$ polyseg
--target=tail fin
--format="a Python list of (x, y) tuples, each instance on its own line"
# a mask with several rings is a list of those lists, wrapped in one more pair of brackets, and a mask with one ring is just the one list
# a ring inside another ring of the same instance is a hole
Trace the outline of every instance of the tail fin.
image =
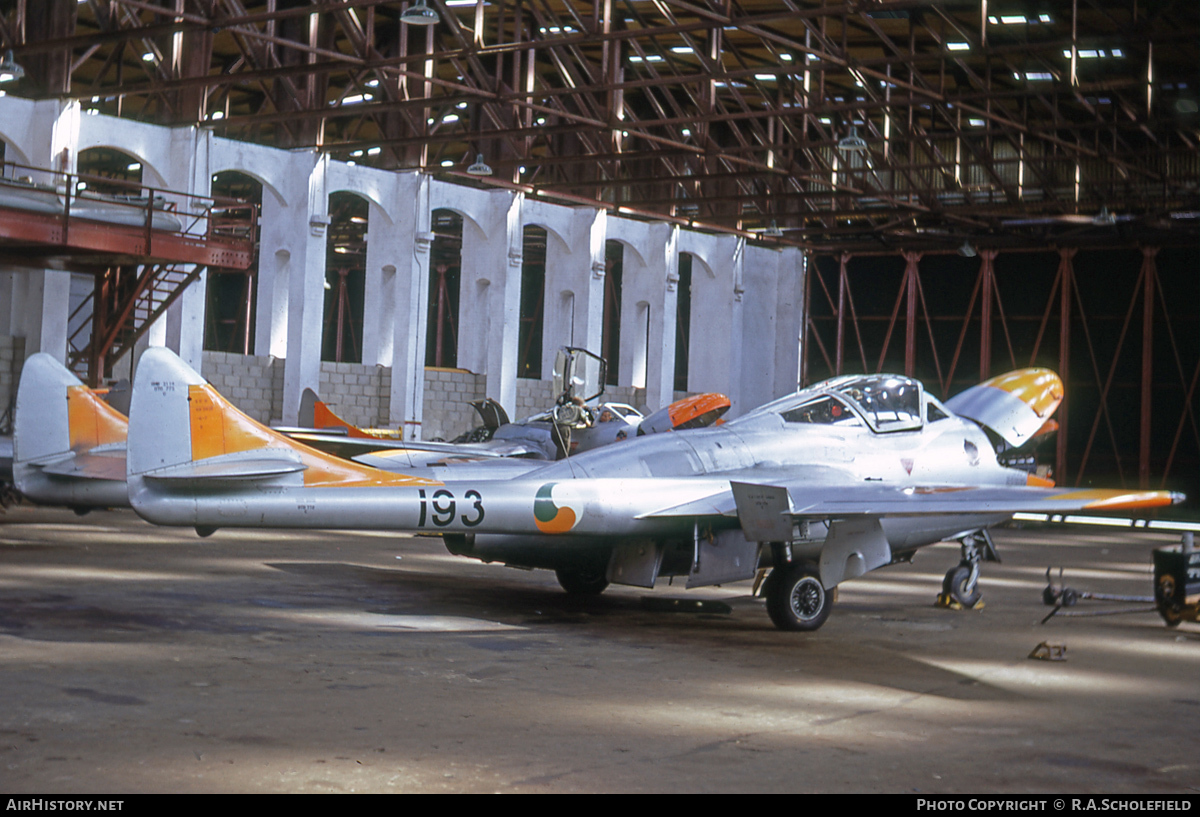
[(125, 443), (128, 420), (105, 402), (52, 356), (40, 352), (30, 357), (24, 365), (18, 392), (14, 432), (14, 461), (31, 462), (71, 452), (81, 453), (97, 447)]
[(1049, 420), (1062, 401), (1065, 393), (1062, 381), (1055, 372), (1044, 368), (1027, 368), (994, 377), (947, 400), (945, 405), (960, 416), (968, 418), (993, 431), (1012, 447), (1019, 447), (1040, 434), (1053, 430), (1056, 426), (1049, 425)]
[(413, 477), (383, 472), (312, 449), (260, 424), (237, 409), (176, 355), (163, 348), (148, 349), (141, 358), (132, 391), (127, 473), (131, 482), (145, 478), (180, 485), (188, 483), (224, 484), (254, 480), (278, 479), (308, 486), (425, 485), (433, 482)]
[(302, 394), (298, 420), (300, 426), (323, 431), (345, 432), (347, 437), (360, 439), (377, 439), (376, 434), (369, 433), (341, 418), (310, 388), (305, 388)]
[[(25, 363), (18, 391), (13, 444), (13, 465), (14, 481), (20, 491), (36, 501), (51, 504), (111, 506), (125, 504), (124, 482), (125, 468), (124, 456), (128, 422), (125, 417), (102, 400), (98, 394), (85, 386), (55, 358), (45, 353), (32, 355)], [(111, 486), (89, 486), (79, 483), (89, 481), (111, 481)]]

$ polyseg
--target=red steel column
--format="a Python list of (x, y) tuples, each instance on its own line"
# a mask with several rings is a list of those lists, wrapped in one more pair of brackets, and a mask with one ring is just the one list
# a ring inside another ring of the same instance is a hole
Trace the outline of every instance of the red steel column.
[(835, 375), (843, 375), (844, 349), (844, 312), (846, 297), (846, 289), (848, 285), (847, 276), (847, 266), (850, 256), (846, 253), (842, 253), (839, 259), (839, 271), (835, 359)]
[(980, 250), (979, 254), (982, 258), (981, 271), (981, 320), (980, 381), (986, 380), (990, 375), (990, 366), (992, 327), (992, 307), (994, 283), (994, 268), (993, 263), (998, 251), (994, 250)]
[(1153, 328), (1154, 306), (1154, 283), (1156, 276), (1156, 257), (1159, 247), (1142, 247), (1143, 257), (1142, 274), (1144, 285), (1141, 387), (1141, 400), (1139, 454), (1139, 487), (1144, 489), (1149, 486), (1152, 398)]
[(802, 334), (801, 355), (800, 386), (807, 386), (809, 382), (809, 346), (811, 335), (810, 325), (811, 321), (811, 283), (816, 267), (814, 255), (810, 252), (806, 252), (804, 256), (805, 260), (804, 269)]
[(915, 345), (918, 265), (923, 253), (915, 252), (905, 252), (904, 256), (906, 260), (905, 281), (907, 286), (906, 301), (905, 373), (909, 377), (913, 376), (915, 371)]
[[(1073, 277), (1073, 260), (1077, 249), (1059, 249), (1060, 259), (1059, 274), (1061, 278), (1060, 307), (1060, 339), (1058, 373), (1064, 384), (1068, 384), (1069, 370), (1071, 299), (1071, 289)], [(1057, 432), (1055, 478), (1060, 481), (1065, 480), (1067, 473), (1067, 403), (1069, 396), (1069, 387), (1057, 413), (1059, 428)]]

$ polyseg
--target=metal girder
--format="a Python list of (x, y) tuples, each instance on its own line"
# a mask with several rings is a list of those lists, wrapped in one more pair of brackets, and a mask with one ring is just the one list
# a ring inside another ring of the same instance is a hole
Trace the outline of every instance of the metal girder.
[[(369, 146), (385, 148), (356, 162), (455, 174), (481, 154), (498, 171), (490, 182), (575, 191), (601, 205), (635, 199), (646, 213), (673, 216), (680, 201), (663, 193), (690, 169), (688, 202), (710, 226), (755, 230), (775, 222), (785, 237), (762, 240), (834, 248), (919, 248), (937, 234), (951, 247), (965, 239), (1007, 247), (1107, 240), (1194, 243), (1200, 231), (1200, 125), (1194, 67), (1200, 62), (1200, 9), (1193, 3), (1134, 4), (1097, 0), (1022, 12), (987, 4), (916, 0), (653, 0), (429, 0), (440, 22), (423, 30), (400, 22), (408, 3), (383, 0), (49, 0), (6, 5), (0, 20), (0, 44), (35, 69), (15, 93), (74, 98), (105, 113), (167, 123), (200, 123), (230, 137), (292, 147), (315, 146), (341, 160)], [(852, 155), (837, 148), (853, 126), (868, 150)], [(1123, 219), (1082, 228), (1079, 218), (1104, 209)]]

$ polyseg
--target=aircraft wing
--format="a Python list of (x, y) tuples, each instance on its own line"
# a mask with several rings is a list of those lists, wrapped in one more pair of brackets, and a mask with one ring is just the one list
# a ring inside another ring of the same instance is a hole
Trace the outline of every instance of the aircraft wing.
[(514, 457), (540, 456), (540, 449), (518, 441), (495, 440), (484, 443), (465, 443), (461, 444), (417, 441), (408, 441), (348, 436), (296, 430), (286, 432), (289, 437), (318, 450), (348, 459), (384, 452), (399, 465), (406, 452), (410, 452), (403, 465), (410, 468), (423, 467), (446, 457), (475, 460)]
[(744, 482), (731, 479), (729, 489), (678, 505), (662, 508), (638, 516), (645, 519), (715, 515), (740, 516), (744, 527), (749, 517), (760, 518), (783, 515), (791, 519), (977, 514), (986, 515), (1005, 515), (1020, 512), (1063, 513), (1149, 509), (1181, 502), (1184, 495), (1163, 491), (1138, 491), (1017, 486), (887, 486), (876, 483), (856, 485), (814, 485), (810, 482), (781, 481), (768, 483)]

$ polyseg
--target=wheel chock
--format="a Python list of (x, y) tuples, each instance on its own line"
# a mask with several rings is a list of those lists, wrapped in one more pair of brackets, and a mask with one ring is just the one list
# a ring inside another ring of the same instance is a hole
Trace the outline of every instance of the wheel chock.
[(981, 598), (973, 606), (967, 607), (952, 598), (949, 594), (943, 593), (938, 595), (935, 603), (935, 607), (960, 611), (965, 610), (973, 610), (977, 611), (983, 609), (985, 605)]
[(1064, 645), (1052, 645), (1045, 641), (1042, 641), (1032, 650), (1028, 656), (1029, 659), (1049, 661), (1066, 661), (1065, 653), (1068, 648)]

